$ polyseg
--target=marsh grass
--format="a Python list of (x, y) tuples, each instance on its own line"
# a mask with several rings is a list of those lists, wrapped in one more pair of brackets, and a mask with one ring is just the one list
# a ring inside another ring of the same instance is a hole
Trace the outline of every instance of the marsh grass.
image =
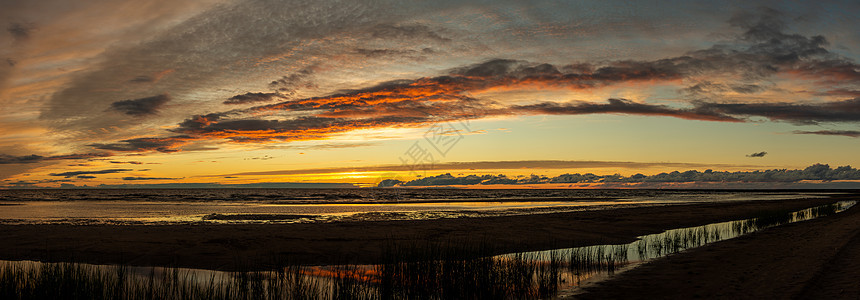
[(272, 271), (216, 273), (207, 276), (177, 268), (151, 268), (148, 274), (129, 272), (130, 268), (122, 266), (99, 266), (71, 263), (0, 262), (0, 299), (541, 299), (550, 297), (557, 292), (564, 259), (557, 253), (545, 257), (525, 254), (471, 258), (473, 250), (451, 247), (422, 247), (422, 249), (397, 249), (398, 255), (388, 255), (389, 259), (386, 263), (372, 266), (337, 266), (321, 267), (287, 266)]
[(0, 265), (0, 298), (5, 299), (315, 299), (338, 291), (327, 291), (319, 279), (305, 276), (301, 268), (286, 268), (278, 271), (258, 272), (227, 273), (223, 276), (212, 275), (205, 278), (198, 277), (195, 273), (176, 268), (152, 268), (148, 275), (130, 273), (128, 267), (120, 266), (99, 266), (71, 263), (47, 263), (5, 262)]
[(375, 271), (379, 280), (376, 286), (380, 299), (538, 299), (551, 297), (557, 292), (564, 262), (562, 256), (556, 252), (544, 255), (524, 253), (496, 256), (481, 256), (480, 253), (487, 253), (488, 248), (480, 246), (475, 248), (455, 247), (422, 246), (415, 248), (394, 248), (386, 262), (375, 266)]

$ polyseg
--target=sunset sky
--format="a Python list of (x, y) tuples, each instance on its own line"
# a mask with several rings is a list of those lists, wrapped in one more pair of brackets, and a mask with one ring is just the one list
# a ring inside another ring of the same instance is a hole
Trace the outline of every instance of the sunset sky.
[(815, 163), (860, 166), (860, 1), (802, 1), (685, 1), (656, 3), (641, 1), (279, 1), (193, 0), (121, 1), (14, 0), (0, 2), (0, 16), (5, 30), (0, 35), (0, 187), (110, 184), (308, 182), (372, 185), (386, 178), (410, 179), (441, 174), (559, 175), (565, 173), (630, 174), (712, 169), (729, 171), (803, 168)]

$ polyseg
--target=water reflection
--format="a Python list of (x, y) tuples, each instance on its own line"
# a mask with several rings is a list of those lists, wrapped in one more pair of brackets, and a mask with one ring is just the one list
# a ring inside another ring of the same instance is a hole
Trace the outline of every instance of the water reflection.
[(813, 219), (838, 213), (856, 205), (857, 201), (842, 201), (831, 204), (824, 205), (793, 212), (773, 213), (762, 215), (756, 218), (711, 224), (700, 226), (669, 230), (662, 233), (640, 236), (637, 241), (628, 244), (618, 245), (600, 245), (547, 251), (535, 253), (542, 256), (554, 255), (558, 252), (569, 257), (568, 270), (571, 282), (562, 288), (570, 288), (580, 285), (583, 281), (604, 278), (622, 268), (631, 266), (649, 260), (661, 257), (714, 242), (733, 238), (764, 229), (785, 224)]
[(346, 221), (429, 219), (536, 213), (549, 210), (556, 211), (569, 211), (598, 208), (617, 207), (659, 203), (651, 200), (631, 201), (492, 201), (473, 202), (469, 201), (412, 203), (282, 204), (231, 202), (163, 202), (102, 200), (98, 201), (42, 201), (14, 202), (0, 210), (0, 222), (8, 224), (97, 224), (166, 224), (189, 223), (296, 223)]

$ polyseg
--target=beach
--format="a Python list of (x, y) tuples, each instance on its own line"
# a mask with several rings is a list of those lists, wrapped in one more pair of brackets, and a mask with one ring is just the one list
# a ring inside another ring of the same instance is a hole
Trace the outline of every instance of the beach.
[(857, 280), (860, 276), (860, 209), (854, 207), (840, 214), (812, 220), (784, 225), (728, 240), (718, 242), (658, 259), (585, 288), (584, 294), (576, 295), (578, 299), (622, 299), (631, 298), (656, 299), (860, 299), (860, 285)]
[[(166, 266), (221, 270), (258, 270), (272, 267), (276, 263), (289, 263), (311, 265), (375, 263), (379, 261), (386, 248), (392, 245), (426, 246), (430, 244), (453, 245), (485, 249), (481, 255), (552, 249), (597, 244), (628, 243), (641, 235), (661, 232), (668, 229), (755, 217), (764, 213), (796, 210), (856, 197), (852, 195), (839, 195), (828, 198), (683, 204), (573, 212), (475, 218), (318, 223), (314, 224), (224, 224), (188, 225), (0, 225), (0, 238), (4, 246), (0, 248), (0, 260), (33, 260), (53, 262), (70, 261), (100, 264), (121, 264), (139, 266)], [(773, 251), (786, 251), (781, 242), (793, 242), (791, 235), (784, 241), (774, 241)], [(803, 222), (790, 227), (806, 228), (810, 222)], [(857, 215), (855, 207), (847, 215)], [(827, 222), (830, 218), (815, 222)]]

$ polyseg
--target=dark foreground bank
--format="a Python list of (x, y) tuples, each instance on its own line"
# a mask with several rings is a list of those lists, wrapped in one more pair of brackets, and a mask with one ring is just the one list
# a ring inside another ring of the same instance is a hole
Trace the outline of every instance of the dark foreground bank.
[(833, 216), (785, 225), (679, 253), (646, 264), (584, 289), (584, 293), (573, 297), (580, 299), (763, 299), (860, 299), (860, 207), (854, 207), (844, 212)]

